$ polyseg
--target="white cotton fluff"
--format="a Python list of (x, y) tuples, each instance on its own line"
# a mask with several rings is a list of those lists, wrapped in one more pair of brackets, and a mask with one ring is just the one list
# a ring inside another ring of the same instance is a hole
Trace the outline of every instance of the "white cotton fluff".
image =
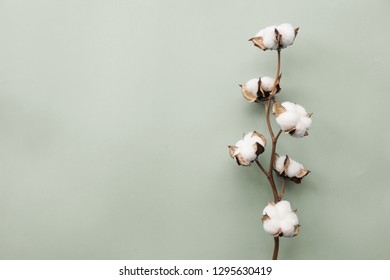
[(258, 78), (254, 78), (250, 80), (245, 84), (248, 91), (253, 94), (253, 95), (257, 97), (258, 95), (257, 96), (258, 88), (258, 83), (259, 79)]
[(284, 164), (286, 157), (287, 156), (279, 156), (277, 160), (276, 160), (274, 165), (277, 172), (282, 173), (284, 170)]
[(280, 222), (280, 228), (284, 237), (292, 237), (294, 234), (294, 230), (295, 230), (293, 222), (290, 220), (287, 219)]
[(286, 175), (290, 178), (297, 177), (300, 173), (302, 169), (304, 169), (303, 165), (299, 163), (292, 159), (290, 159), (290, 162), (286, 171)]
[(276, 209), (279, 216), (279, 217), (283, 217), (289, 213), (293, 211), (292, 210), (290, 202), (286, 200), (280, 200), (276, 205)]
[(287, 219), (293, 223), (295, 225), (299, 224), (298, 223), (298, 218), (295, 212), (291, 211), (293, 212), (288, 212), (290, 213), (286, 214), (286, 219)]
[(294, 27), (291, 24), (287, 23), (283, 23), (285, 24), (281, 24), (276, 27), (280, 35), (282, 35), (281, 42), (280, 42), (283, 48), (284, 48), (292, 44), (293, 44), (294, 41), (296, 36)]
[(307, 116), (307, 112), (306, 112), (305, 108), (298, 104), (293, 104), (295, 105), (295, 109), (298, 114), (303, 117), (306, 117)]
[(278, 45), (275, 32), (276, 26), (270, 26), (261, 30), (257, 33), (255, 37), (262, 37), (263, 41), (263, 44), (266, 49), (276, 50), (278, 47)]
[(275, 81), (276, 80), (270, 77), (268, 77), (266, 76), (261, 78), (261, 86), (264, 91), (269, 92), (272, 90), (272, 89)]
[(297, 138), (301, 138), (305, 136), (307, 131), (301, 124), (297, 124), (295, 131), (290, 135)]
[(286, 111), (278, 116), (277, 118), (276, 116), (276, 121), (282, 130), (287, 131), (285, 130), (289, 130), (294, 127), (295, 127), (299, 119), (299, 117), (295, 111)]
[(305, 116), (301, 117), (299, 121), (303, 126), (307, 129), (311, 126), (312, 120), (309, 116), (308, 118), (306, 114)]
[(263, 211), (263, 215), (268, 215), (269, 219), (268, 218), (263, 221), (263, 227), (266, 232), (272, 235), (279, 234), (281, 231), (284, 237), (290, 237), (294, 236), (295, 226), (299, 225), (298, 224), (298, 218), (295, 212), (292, 211), (290, 203), (286, 200), (282, 200), (274, 205), (269, 204), (265, 207)]
[(263, 227), (266, 232), (272, 235), (274, 235), (278, 233), (280, 229), (280, 225), (278, 220), (270, 219), (269, 220), (265, 220), (263, 223)]
[(253, 131), (245, 135), (243, 140), (239, 140), (235, 145), (237, 148), (234, 154), (234, 155), (241, 154), (241, 155), (246, 162), (251, 162), (255, 160), (257, 156), (256, 154), (256, 150), (253, 144), (258, 143), (262, 146), (264, 147), (265, 145), (264, 141), (259, 137), (257, 136), (253, 136)]

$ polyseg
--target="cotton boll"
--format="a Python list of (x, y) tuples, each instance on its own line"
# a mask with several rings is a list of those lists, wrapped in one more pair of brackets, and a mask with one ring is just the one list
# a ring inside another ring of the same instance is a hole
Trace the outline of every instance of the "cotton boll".
[(263, 227), (266, 232), (272, 235), (274, 235), (278, 233), (280, 228), (279, 225), (279, 221), (271, 219), (270, 219), (263, 221)]
[(294, 27), (290, 24), (289, 23), (285, 23), (277, 26), (277, 29), (280, 35), (282, 35), (281, 45), (284, 47), (286, 47), (292, 44), (293, 43), (296, 36)]
[(269, 92), (272, 90), (272, 89), (275, 81), (276, 80), (270, 77), (262, 77), (261, 80), (261, 86), (264, 91)]
[(259, 79), (258, 78), (254, 78), (250, 80), (245, 84), (247, 89), (247, 90), (255, 96), (257, 97), (258, 95), (257, 96), (258, 88), (258, 83)]
[(291, 178), (294, 177), (298, 176), (300, 172), (303, 168), (302, 164), (299, 163), (291, 159), (290, 158), (290, 163), (286, 171), (286, 175)]
[(263, 227), (266, 232), (272, 235), (277, 235), (281, 234), (285, 237), (292, 237), (296, 235), (295, 229), (298, 224), (298, 218), (295, 212), (292, 211), (290, 203), (286, 200), (282, 200), (275, 204), (269, 204), (265, 207), (263, 211), (263, 215), (267, 215), (262, 218), (263, 223)]
[(281, 222), (280, 223), (280, 230), (281, 230), (284, 237), (293, 237), (294, 235), (294, 225), (289, 220), (285, 220)]
[(282, 130), (288, 130), (296, 126), (297, 123), (299, 119), (299, 117), (295, 111), (286, 111), (278, 116), (276, 119), (276, 121)]
[(276, 41), (276, 36), (275, 32), (276, 26), (269, 26), (259, 31), (256, 35), (256, 37), (262, 37), (263, 41), (263, 44), (266, 49), (269, 49), (274, 50), (278, 48), (277, 39)]
[(286, 157), (287, 156), (278, 156), (280, 157), (276, 160), (274, 165), (277, 172), (282, 173), (284, 170), (284, 164)]

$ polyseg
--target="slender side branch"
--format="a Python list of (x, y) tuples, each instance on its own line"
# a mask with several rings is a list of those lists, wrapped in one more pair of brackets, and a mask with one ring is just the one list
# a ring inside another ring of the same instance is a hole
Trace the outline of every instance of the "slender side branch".
[(282, 132), (282, 130), (280, 129), (276, 137), (276, 139), (277, 141)]
[(273, 97), (271, 94), (265, 106), (265, 110), (266, 116), (267, 125), (272, 141), (275, 138), (274, 135), (272, 127), (270, 121), (270, 112), (271, 104), (271, 100)]
[(282, 181), (282, 187), (281, 192), (279, 198), (279, 200), (282, 200), (283, 196), (284, 198), (285, 190), (286, 182), (283, 178)]
[(264, 167), (262, 166), (260, 162), (256, 159), (255, 161), (258, 166), (262, 171), (265, 175), (266, 176), (268, 177), (268, 174)]

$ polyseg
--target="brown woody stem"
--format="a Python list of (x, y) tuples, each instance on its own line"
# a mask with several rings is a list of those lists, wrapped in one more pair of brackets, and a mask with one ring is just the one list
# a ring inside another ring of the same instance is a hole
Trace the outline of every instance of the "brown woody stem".
[(267, 126), (272, 140), (272, 148), (270, 162), (268, 172), (266, 172), (262, 171), (265, 173), (270, 184), (273, 192), (274, 197), (274, 201), (276, 204), (279, 200), (279, 197), (276, 186), (273, 176), (273, 166), (275, 158), (277, 141), (282, 131), (280, 129), (276, 137), (275, 136), (272, 128), (270, 119), (271, 101), (272, 100), (274, 99), (274, 95), (276, 92), (277, 85), (279, 81), (281, 64), (281, 52), (279, 48), (277, 52), (278, 56), (278, 62), (277, 71), (274, 83), (268, 100), (265, 107), (266, 117)]
[[(265, 169), (257, 159), (255, 161), (258, 166), (265, 175), (270, 183), (274, 198), (274, 202), (277, 203), (282, 199), (278, 194), (276, 186), (273, 175), (273, 166), (275, 159), (277, 141), (283, 130), (279, 130), (276, 136), (275, 136), (272, 128), (270, 119), (271, 103), (275, 98), (274, 96), (276, 92), (279, 81), (281, 64), (281, 51), (279, 48), (277, 51), (278, 57), (278, 61), (276, 77), (269, 97), (265, 105), (266, 120), (269, 133), (271, 137), (272, 141), (272, 148), (270, 162), (268, 171)], [(274, 250), (272, 259), (276, 261), (278, 257), (279, 245), (279, 236), (274, 237)], [(284, 184), (283, 182), (282, 193), (284, 195)]]
[(279, 246), (279, 237), (274, 237), (274, 248), (272, 260), (277, 260), (278, 256)]
[[(281, 63), (281, 51), (279, 48), (277, 51), (278, 61), (277, 70), (275, 80), (268, 100), (265, 107), (267, 125), (272, 141), (272, 148), (269, 169), (266, 175), (272, 189), (274, 198), (274, 202), (276, 203), (280, 201), (280, 197), (278, 194), (276, 186), (273, 175), (273, 165), (275, 160), (276, 148), (278, 139), (281, 134), (282, 130), (279, 131), (275, 138), (275, 136), (271, 125), (270, 118), (271, 104), (271, 100), (273, 100), (276, 98), (274, 96), (276, 92), (277, 86), (279, 82)], [(274, 237), (274, 250), (272, 259), (276, 261), (278, 257), (279, 245), (279, 237)], [(284, 189), (283, 192), (284, 194)]]

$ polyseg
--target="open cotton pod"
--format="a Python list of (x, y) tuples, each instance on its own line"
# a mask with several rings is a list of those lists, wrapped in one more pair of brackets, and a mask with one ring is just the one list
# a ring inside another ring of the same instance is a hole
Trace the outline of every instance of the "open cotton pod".
[[(245, 83), (240, 85), (243, 96), (247, 101), (252, 102), (259, 102), (268, 100), (273, 88), (276, 79), (270, 77), (264, 76), (266, 77), (254, 78)], [(278, 93), (281, 89), (279, 83), (281, 78), (281, 74), (275, 86), (274, 94)]]
[(229, 153), (231, 157), (235, 159), (238, 165), (246, 166), (250, 166), (252, 162), (256, 160), (259, 155), (264, 152), (266, 145), (266, 138), (261, 134), (255, 131), (253, 131), (244, 135), (243, 139), (238, 141), (234, 146), (229, 146)]
[(302, 179), (310, 173), (310, 171), (304, 168), (303, 165), (298, 162), (297, 162), (286, 155), (280, 156), (277, 154), (275, 154), (275, 160), (273, 166), (274, 170), (278, 173), (278, 175), (286, 179), (288, 179), (296, 183), (301, 183)]
[(296, 214), (296, 211), (292, 210), (290, 203), (286, 200), (282, 200), (277, 203), (271, 202), (264, 208), (263, 213), (261, 218), (263, 225), (264, 230), (271, 235), (275, 237), (293, 237), (298, 235), (300, 226), (298, 223), (298, 218)]
[(298, 33), (299, 28), (294, 28), (290, 23), (284, 23), (284, 24), (269, 26), (261, 30), (252, 38), (248, 40), (253, 41), (254, 45), (265, 51), (266, 50), (274, 50), (278, 49), (285, 48), (290, 45), (292, 45)]
[(305, 109), (301, 105), (290, 102), (283, 102), (281, 105), (279, 102), (275, 102), (272, 109), (273, 113), (276, 117), (276, 121), (282, 130), (288, 133), (294, 137), (300, 138), (308, 135), (308, 130), (311, 125), (312, 121), (311, 116), (312, 114), (307, 113)]

